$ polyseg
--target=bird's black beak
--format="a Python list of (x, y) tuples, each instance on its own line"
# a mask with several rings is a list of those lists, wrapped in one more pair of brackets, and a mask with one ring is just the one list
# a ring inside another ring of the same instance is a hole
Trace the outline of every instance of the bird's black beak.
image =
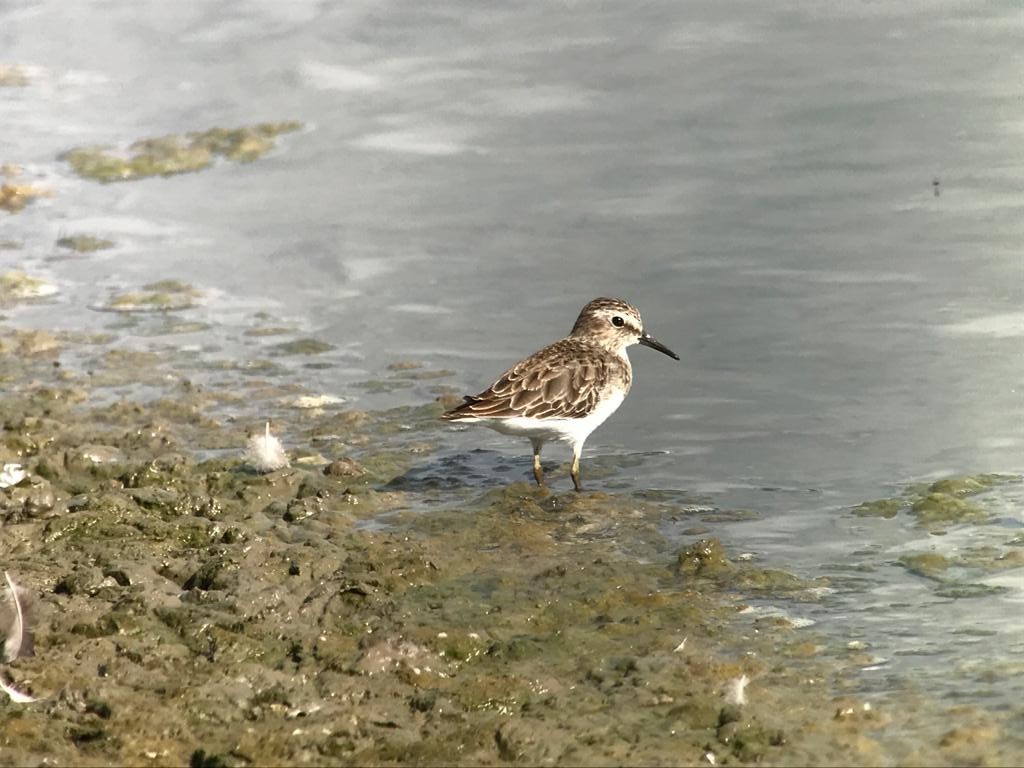
[(677, 360), (680, 360), (679, 356), (675, 353), (652, 337), (649, 333), (643, 332), (639, 338), (639, 343), (646, 346), (661, 352)]

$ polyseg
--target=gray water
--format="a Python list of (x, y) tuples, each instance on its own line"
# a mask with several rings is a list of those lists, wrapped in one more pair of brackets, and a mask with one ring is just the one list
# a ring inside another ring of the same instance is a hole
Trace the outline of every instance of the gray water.
[[(21, 251), (0, 251), (4, 269), (20, 266), (61, 286), (58, 299), (13, 313), (12, 323), (106, 329), (120, 321), (90, 310), (114, 289), (168, 276), (188, 280), (214, 297), (191, 316), (214, 323), (211, 333), (158, 339), (240, 357), (262, 356), (261, 342), (241, 335), (262, 310), (336, 346), (331, 368), (294, 370), (309, 386), (361, 403), (351, 384), (409, 358), (457, 372), (451, 383), (475, 393), (514, 360), (567, 333), (580, 306), (598, 295), (620, 295), (639, 305), (649, 330), (683, 357), (681, 364), (642, 348), (633, 351), (635, 386), (625, 405), (588, 443), (583, 465), (630, 453), (644, 457), (591, 487), (664, 490), (724, 508), (754, 510), (754, 520), (709, 526), (731, 549), (807, 576), (831, 576), (832, 590), (812, 607), (756, 606), (816, 622), (815, 629), (872, 649), (862, 686), (878, 693), (906, 687), (1001, 708), (1024, 696), (1024, 576), (1021, 569), (964, 574), (969, 581), (1003, 588), (967, 600), (938, 596), (935, 584), (895, 565), (902, 553), (933, 551), (954, 555), (986, 544), (1005, 555), (1024, 528), (1021, 486), (1012, 484), (981, 498), (993, 521), (930, 536), (905, 515), (889, 520), (855, 518), (850, 506), (948, 475), (1020, 471), (1024, 437), (1024, 114), (1021, 107), (1024, 17), (1017, 2), (776, 2), (525, 3), (499, 8), (469, 2), (63, 3), (0, 4), (0, 60), (26, 66), (32, 85), (0, 90), (0, 162), (15, 162), (56, 194), (0, 222), (0, 235), (25, 243)], [(280, 119), (301, 119), (309, 127), (265, 160), (172, 178), (103, 186), (76, 179), (55, 155), (71, 146)], [(527, 444), (484, 431), (449, 431), (444, 456), (483, 448), (529, 467)], [(84, 258), (53, 260), (55, 238), (79, 231), (113, 238), (119, 247)], [(363, 404), (408, 402), (401, 391)]]

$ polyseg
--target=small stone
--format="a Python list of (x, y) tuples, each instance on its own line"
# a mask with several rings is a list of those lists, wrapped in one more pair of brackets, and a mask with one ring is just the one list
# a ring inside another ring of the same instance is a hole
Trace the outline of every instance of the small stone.
[(322, 500), (314, 495), (306, 498), (297, 498), (288, 503), (286, 510), (281, 518), (286, 522), (293, 523), (315, 516), (323, 510)]
[(36, 477), (28, 488), (18, 489), (23, 495), (22, 507), (25, 516), (31, 518), (40, 517), (53, 510), (56, 504), (56, 495), (51, 484), (44, 479)]
[(333, 461), (324, 468), (323, 474), (330, 477), (356, 477), (365, 474), (365, 470), (361, 464), (353, 459), (349, 458), (344, 458)]

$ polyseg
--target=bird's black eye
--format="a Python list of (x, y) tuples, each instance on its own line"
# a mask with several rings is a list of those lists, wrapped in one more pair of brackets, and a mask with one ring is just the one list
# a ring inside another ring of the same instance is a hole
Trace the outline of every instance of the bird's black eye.
[(622, 327), (625, 323), (623, 317), (619, 316), (614, 316), (611, 321), (615, 327)]

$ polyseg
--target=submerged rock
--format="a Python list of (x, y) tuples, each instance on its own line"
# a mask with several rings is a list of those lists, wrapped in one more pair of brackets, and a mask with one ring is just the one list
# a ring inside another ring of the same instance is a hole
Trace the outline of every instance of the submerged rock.
[(293, 355), (313, 355), (320, 354), (335, 349), (334, 345), (316, 339), (308, 338), (305, 338), (273, 345), (270, 349), (271, 354), (284, 356)]
[(323, 474), (330, 477), (358, 477), (364, 475), (366, 471), (359, 462), (353, 459), (345, 457), (331, 462), (323, 468)]
[(953, 563), (948, 557), (937, 553), (919, 553), (900, 557), (899, 562), (912, 573), (932, 579), (941, 579)]
[(111, 240), (90, 235), (76, 235), (60, 237), (55, 243), (59, 247), (81, 253), (88, 253), (113, 248), (116, 244)]

